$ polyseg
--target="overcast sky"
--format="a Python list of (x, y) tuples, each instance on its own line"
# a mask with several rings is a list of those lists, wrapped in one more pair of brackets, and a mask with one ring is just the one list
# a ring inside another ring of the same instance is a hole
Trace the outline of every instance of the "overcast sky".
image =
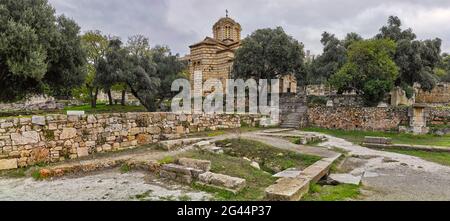
[(258, 28), (282, 26), (287, 33), (305, 44), (305, 48), (310, 50), (315, 54), (321, 53), (322, 47), (320, 43), (321, 33), (327, 31), (335, 34), (340, 38), (349, 32), (356, 32), (367, 38), (375, 35), (382, 25), (386, 24), (389, 15), (396, 15), (400, 17), (405, 27), (411, 27), (420, 39), (440, 37), (443, 41), (443, 51), (450, 52), (450, 0), (313, 0), (49, 0), (59, 14), (64, 14), (76, 20), (81, 27), (83, 31), (99, 29), (104, 33), (119, 36), (125, 40), (131, 35), (142, 34), (150, 38), (152, 45), (159, 44), (168, 45), (173, 51), (182, 55), (188, 53), (188, 46), (212, 35), (212, 26), (220, 17), (224, 17), (226, 8), (230, 11), (230, 16), (243, 26), (243, 38)]

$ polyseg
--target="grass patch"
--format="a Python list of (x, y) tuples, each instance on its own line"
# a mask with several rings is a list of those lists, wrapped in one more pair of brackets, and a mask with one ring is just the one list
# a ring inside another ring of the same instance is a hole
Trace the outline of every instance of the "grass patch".
[(439, 146), (450, 147), (450, 135), (443, 136), (431, 135), (432, 134), (424, 135), (416, 135), (403, 133), (389, 132), (367, 131), (348, 131), (333, 129), (309, 128), (303, 130), (305, 131), (312, 132), (318, 132), (326, 134), (345, 139), (351, 142), (361, 144), (364, 140), (365, 136), (383, 137), (387, 137), (392, 139), (393, 143), (398, 144), (426, 145), (435, 146)]
[(147, 191), (146, 192), (141, 194), (137, 194), (134, 198), (138, 200), (142, 200), (141, 201), (146, 199), (146, 198), (150, 197), (153, 191), (151, 190)]
[(27, 176), (26, 171), (28, 170), (25, 168), (17, 168), (19, 169), (15, 169), (2, 172), (1, 175), (2, 177), (11, 178), (22, 178)]
[(443, 165), (450, 166), (450, 153), (448, 152), (435, 152), (416, 150), (395, 149), (383, 149), (386, 151), (413, 156), (415, 156), (423, 159), (429, 161), (437, 163)]
[(310, 189), (310, 193), (305, 196), (301, 201), (346, 201), (350, 200), (355, 199), (360, 195), (360, 187), (356, 185), (352, 185), (346, 184), (334, 186), (321, 186), (316, 184), (312, 184)]
[(190, 196), (186, 195), (183, 195), (178, 197), (178, 201), (186, 202), (191, 201), (192, 201), (192, 198)]
[(175, 162), (175, 158), (171, 156), (166, 156), (168, 157), (165, 157), (157, 162), (162, 165), (167, 164), (171, 164)]
[(32, 174), (31, 172), (31, 176), (34, 180), (39, 181), (44, 179), (41, 175), (40, 171), (37, 169), (35, 170), (33, 170)]
[(220, 136), (226, 134), (226, 132), (222, 130), (217, 131), (211, 132), (207, 134), (207, 137), (213, 137)]
[(262, 143), (260, 142), (242, 139), (231, 139), (217, 142), (216, 145), (224, 148), (224, 152), (228, 155), (241, 158), (246, 157), (254, 161), (258, 162), (263, 170), (272, 174), (278, 172), (291, 168), (303, 169), (313, 164), (322, 158), (320, 157), (305, 155), (290, 151), (286, 150), (282, 150)]
[(64, 111), (84, 111), (87, 113), (115, 113), (136, 112), (143, 112), (148, 111), (142, 106), (129, 106), (115, 105), (97, 104), (97, 108), (92, 108), (91, 105), (74, 106), (65, 108)]
[(270, 174), (261, 170), (256, 169), (249, 165), (251, 163), (243, 159), (222, 154), (221, 155), (198, 151), (192, 151), (184, 154), (184, 157), (207, 160), (212, 161), (212, 166), (211, 171), (213, 172), (246, 179), (247, 183), (247, 187), (236, 195), (227, 191), (217, 189), (217, 188), (203, 186), (194, 184), (192, 188), (202, 191), (214, 193), (216, 200), (233, 201), (239, 201), (252, 200), (256, 201), (263, 200), (265, 193), (265, 188), (275, 183), (276, 179)]
[(122, 164), (120, 168), (120, 172), (123, 174), (127, 173), (131, 171), (131, 169), (130, 165), (126, 164)]

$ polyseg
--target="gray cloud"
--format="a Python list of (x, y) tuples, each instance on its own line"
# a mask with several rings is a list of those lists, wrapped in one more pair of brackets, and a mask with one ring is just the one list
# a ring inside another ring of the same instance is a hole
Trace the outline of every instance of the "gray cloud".
[(450, 53), (450, 29), (448, 25), (450, 18), (450, 0), (399, 0), (395, 1), (389, 0), (343, 0), (337, 1), (313, 0), (165, 0), (49, 0), (59, 14), (64, 14), (75, 19), (84, 31), (97, 29), (106, 34), (116, 35), (125, 39), (129, 36), (136, 34), (142, 34), (149, 37), (153, 45), (158, 44), (168, 45), (175, 52), (185, 55), (188, 51), (188, 46), (201, 40), (206, 36), (210, 36), (214, 22), (225, 15), (225, 9), (230, 10), (230, 16), (242, 24), (244, 37), (259, 28), (282, 26), (286, 32), (305, 44), (306, 49), (310, 49), (315, 54), (321, 53), (320, 35), (324, 31), (331, 32), (342, 38), (347, 32), (356, 32), (366, 37), (371, 37), (375, 35), (381, 26), (385, 24), (389, 15), (397, 15), (402, 19), (405, 28), (411, 27), (420, 39), (425, 39), (438, 37), (443, 39), (443, 50)]

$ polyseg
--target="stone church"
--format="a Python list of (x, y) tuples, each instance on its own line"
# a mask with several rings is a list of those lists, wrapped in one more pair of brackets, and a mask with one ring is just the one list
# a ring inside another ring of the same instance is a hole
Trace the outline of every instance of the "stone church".
[[(190, 75), (191, 84), (194, 85), (194, 71), (202, 71), (203, 77), (202, 81), (204, 82), (209, 79), (220, 79), (225, 89), (226, 79), (230, 79), (236, 50), (241, 46), (241, 36), (242, 28), (240, 24), (228, 16), (228, 12), (226, 17), (220, 19), (214, 24), (212, 29), (213, 33), (213, 37), (207, 37), (202, 41), (190, 46), (190, 54), (183, 58), (188, 61), (189, 65), (188, 67)], [(281, 78), (280, 87), (280, 91), (286, 93), (296, 93), (297, 83), (295, 79), (296, 78), (291, 75)]]

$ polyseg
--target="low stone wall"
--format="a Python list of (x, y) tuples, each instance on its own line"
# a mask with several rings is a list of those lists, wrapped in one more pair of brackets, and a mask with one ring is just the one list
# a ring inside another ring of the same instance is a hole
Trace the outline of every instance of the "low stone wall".
[(356, 130), (372, 130), (381, 131), (398, 130), (399, 125), (406, 125), (409, 123), (408, 108), (399, 107), (395, 108), (358, 107), (313, 107), (308, 109), (308, 117), (309, 125), (322, 128), (333, 129)]
[(12, 103), (0, 103), (0, 112), (9, 111), (31, 111), (42, 110), (47, 111), (63, 109), (64, 108), (64, 104), (57, 101), (52, 97), (39, 96), (35, 96), (28, 99), (28, 100)]
[(424, 103), (438, 105), (436, 106), (450, 104), (450, 83), (440, 83), (431, 91), (425, 91), (420, 89), (420, 85), (415, 85), (416, 95), (416, 103)]
[(427, 120), (427, 125), (436, 126), (446, 126), (450, 127), (450, 109), (430, 108), (428, 111), (428, 116), (429, 116)]
[(149, 144), (164, 140), (180, 138), (184, 134), (194, 132), (227, 128), (239, 128), (244, 121), (246, 125), (258, 125), (261, 116), (255, 115), (179, 115), (168, 113), (124, 113), (122, 114), (106, 114), (75, 116), (58, 115), (36, 116), (29, 118), (16, 118), (0, 119), (0, 170), (27, 166), (43, 162), (54, 162), (86, 156), (97, 153), (116, 151), (133, 148), (139, 145)]

